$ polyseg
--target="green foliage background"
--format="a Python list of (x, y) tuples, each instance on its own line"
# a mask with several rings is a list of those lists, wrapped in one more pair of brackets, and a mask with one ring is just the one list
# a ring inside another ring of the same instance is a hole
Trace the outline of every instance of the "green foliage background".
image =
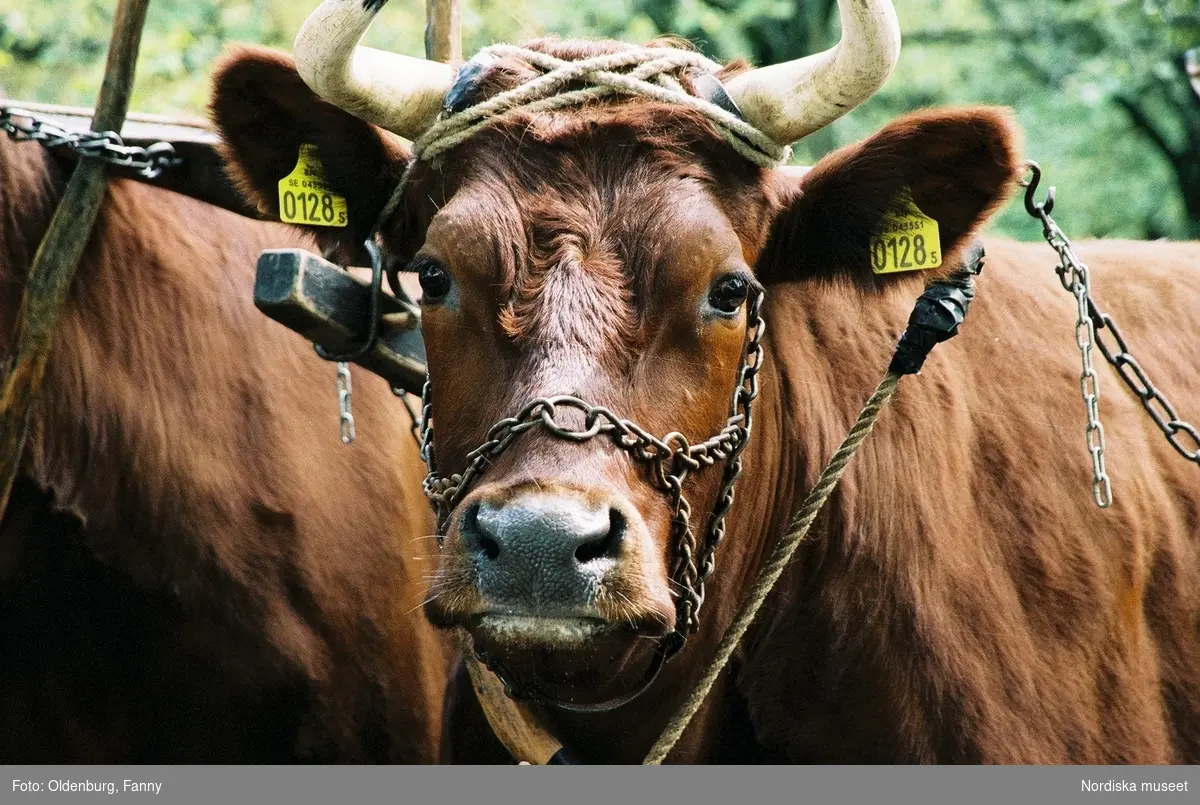
[[(905, 39), (900, 65), (886, 87), (866, 105), (797, 145), (795, 162), (810, 164), (829, 150), (865, 136), (906, 110), (948, 104), (998, 104), (1013, 107), (1026, 133), (1025, 155), (1038, 160), (1060, 192), (1056, 217), (1073, 236), (1200, 238), (1200, 104), (1183, 75), (1181, 53), (1200, 44), (1200, 0), (895, 0)], [(496, 41), (515, 41), (539, 35), (606, 36), (641, 43), (663, 32), (687, 36), (714, 58), (746, 57), (758, 65), (796, 57), (833, 45), (839, 34), (834, 0), (463, 0), (463, 27), (466, 52)], [(204, 114), (210, 66), (231, 42), (253, 42), (286, 49), (315, 0), (152, 0), (141, 52), (134, 108), (144, 112)], [(99, 85), (116, 0), (5, 0), (0, 15), (0, 97), (91, 106)], [(419, 55), (423, 48), (424, 3), (407, 0), (391, 0), (368, 36), (368, 44)], [(1013, 203), (994, 224), (1001, 232), (1023, 239), (1037, 239), (1041, 230)]]

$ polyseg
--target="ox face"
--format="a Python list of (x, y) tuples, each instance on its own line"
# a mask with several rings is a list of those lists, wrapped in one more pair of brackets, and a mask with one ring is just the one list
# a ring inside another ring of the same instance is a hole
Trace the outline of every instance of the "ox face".
[[(696, 54), (659, 51), (645, 84), (657, 102), (599, 104), (613, 114), (598, 119), (572, 111), (521, 120), (521, 110), (440, 162), (432, 181), (417, 181), (401, 203), (408, 213), (379, 232), (395, 257), (406, 254), (422, 280), (438, 470), (460, 470), (493, 424), (534, 398), (564, 393), (613, 410), (650, 432), (693, 441), (716, 435), (725, 423), (746, 336), (745, 301), (753, 285), (750, 255), (727, 206), (740, 194), (717, 174), (743, 173), (737, 182), (754, 186), (761, 170), (742, 162), (701, 113), (660, 100), (665, 86), (702, 98), (695, 76), (730, 80), (716, 97), (741, 109), (769, 160), (779, 159), (783, 146), (829, 123), (871, 95), (891, 73), (899, 53), (899, 27), (890, 0), (838, 0), (843, 39), (825, 55), (761, 68), (728, 70)], [(628, 455), (599, 441), (552, 441), (531, 430), (487, 467), (485, 483), (455, 504), (428, 612), (436, 622), (471, 627), (478, 641), (505, 650), (531, 646), (572, 651), (618, 632), (659, 634), (674, 627), (668, 579), (670, 512)], [(357, 199), (341, 246), (375, 234), (367, 216), (378, 216), (402, 162), (391, 141), (363, 128), (366, 121), (407, 138), (421, 137), (447, 103), (475, 102), (534, 77), (548, 62), (530, 51), (499, 65), (493, 48), (458, 77), (450, 66), (357, 47), (385, 1), (325, 0), (305, 21), (295, 41), (296, 68), (251, 55), (217, 72), (214, 109), (245, 187), (269, 210), (271, 185), (297, 136), (307, 137), (325, 156), (326, 182)], [(538, 43), (541, 53), (567, 59), (629, 55), (627, 44)], [(693, 507), (711, 505), (720, 473), (712, 471), (690, 495)], [(274, 132), (288, 148), (265, 145)], [(677, 478), (673, 512), (681, 512)], [(532, 152), (520, 147), (531, 134)]]
[[(741, 238), (710, 175), (665, 159), (630, 132), (623, 148), (615, 146), (613, 129), (597, 138), (585, 124), (579, 137), (555, 136), (558, 157), (521, 166), (485, 141), (467, 163), (488, 168), (467, 171), (458, 188), (433, 215), (410, 265), (421, 280), (423, 318), (432, 387), (435, 456), (438, 466), (459, 471), (493, 425), (538, 398), (567, 394), (608, 410), (660, 437), (677, 430), (694, 443), (717, 433), (725, 425), (745, 343), (748, 297), (757, 287)], [(452, 510), (427, 612), (435, 623), (468, 627), (480, 649), (518, 663), (524, 658), (551, 673), (540, 685), (587, 670), (604, 673), (611, 664), (676, 626), (670, 578), (673, 502), (654, 482), (650, 469), (602, 436), (581, 442), (562, 439), (539, 427), (517, 436)], [(722, 472), (720, 464), (689, 477), (684, 493), (700, 521), (711, 508)], [(554, 417), (565, 428), (583, 428), (583, 413), (564, 406)]]
[[(435, 470), (444, 477), (462, 470), (494, 425), (540, 397), (568, 394), (609, 410), (660, 438), (677, 430), (693, 443), (715, 435), (725, 424), (746, 341), (748, 293), (761, 284), (834, 282), (847, 289), (846, 305), (903, 304), (900, 322), (928, 276), (874, 275), (869, 266), (869, 241), (902, 193), (938, 222), (947, 259), (1008, 194), (1017, 169), (1014, 128), (1004, 113), (983, 108), (911, 116), (822, 160), (799, 180), (758, 168), (739, 158), (704, 119), (677, 108), (643, 101), (625, 101), (489, 126), (436, 165), (417, 162), (398, 210), (380, 234), (389, 259), (415, 273), (424, 287), (423, 326), (431, 380)], [(437, 624), (463, 627), (520, 682), (533, 681), (546, 695), (578, 701), (581, 690), (602, 700), (627, 691), (659, 637), (675, 626), (670, 501), (641, 463), (603, 437), (579, 441), (557, 438), (539, 426), (514, 438), (450, 510), (426, 611)], [(217, 74), (213, 108), (235, 176), (264, 209), (275, 211), (276, 185), (293, 167), (301, 143), (318, 145), (329, 184), (347, 199), (351, 220), (344, 230), (315, 230), (322, 247), (350, 247), (368, 236), (410, 158), (394, 138), (313, 95), (285, 56), (258, 51), (236, 55)], [(745, 577), (768, 537), (734, 523), (716, 558), (718, 576)], [(719, 465), (690, 474), (684, 488), (696, 530), (705, 529), (722, 478)], [(567, 429), (583, 426), (579, 411), (560, 407), (554, 420)]]

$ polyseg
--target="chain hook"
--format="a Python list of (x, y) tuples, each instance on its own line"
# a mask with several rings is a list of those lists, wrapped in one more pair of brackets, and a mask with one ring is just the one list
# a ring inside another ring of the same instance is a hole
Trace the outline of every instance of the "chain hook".
[[(370, 306), (368, 316), (366, 336), (362, 344), (348, 351), (340, 353), (331, 353), (319, 344), (314, 344), (314, 349), (318, 356), (327, 361), (354, 362), (368, 354), (378, 341), (382, 302), (382, 260), (379, 248), (373, 239), (366, 239), (364, 246), (370, 257), (372, 272)], [(327, 251), (326, 260), (330, 256)]]
[(1036, 194), (1041, 180), (1042, 172), (1039, 164), (1035, 161), (1029, 159), (1026, 163), (1026, 169), (1032, 172), (1032, 176), (1027, 180), (1023, 180), (1021, 184), (1026, 190), (1024, 202), (1027, 213), (1032, 217), (1043, 220), (1052, 213), (1055, 201), (1056, 187), (1052, 186), (1048, 189), (1046, 200), (1041, 203), (1036, 202)]
[(1059, 264), (1055, 269), (1064, 288), (1075, 298), (1077, 317), (1075, 333), (1081, 359), (1080, 388), (1086, 414), (1085, 444), (1091, 459), (1093, 475), (1093, 497), (1099, 508), (1108, 508), (1112, 503), (1111, 483), (1106, 469), (1104, 432), (1100, 419), (1100, 379), (1093, 366), (1092, 351), (1097, 342), (1095, 319), (1092, 314), (1095, 309), (1091, 296), (1089, 268), (1075, 254), (1070, 243), (1049, 213), (1053, 207), (1054, 187), (1050, 189), (1045, 204), (1038, 204), (1033, 200), (1041, 175), (1040, 167), (1032, 161), (1026, 164), (1033, 174), (1027, 185), (1026, 202), (1027, 211), (1043, 222), (1043, 236), (1059, 256)]

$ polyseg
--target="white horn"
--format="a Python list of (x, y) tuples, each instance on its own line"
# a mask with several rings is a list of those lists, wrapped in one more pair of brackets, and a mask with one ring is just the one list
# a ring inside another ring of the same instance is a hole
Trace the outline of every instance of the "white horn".
[(294, 54), (299, 75), (311, 89), (327, 101), (363, 119), (408, 139), (415, 139), (433, 123), (441, 107), (444, 96), (453, 83), (456, 70), (451, 65), (358, 46), (376, 14), (387, 0), (326, 0), (308, 18), (299, 31), (294, 44)]
[(842, 31), (841, 41), (829, 50), (803, 58), (746, 72), (729, 80), (725, 87), (750, 123), (781, 144), (789, 144), (827, 125), (867, 100), (885, 83), (898, 61), (900, 49), (900, 27), (891, 0), (838, 0)]

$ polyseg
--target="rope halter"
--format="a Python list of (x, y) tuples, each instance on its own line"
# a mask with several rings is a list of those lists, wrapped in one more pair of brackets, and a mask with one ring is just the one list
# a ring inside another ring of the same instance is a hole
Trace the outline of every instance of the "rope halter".
[[(635, 48), (575, 61), (565, 60), (526, 48), (502, 44), (485, 47), (459, 70), (459, 78), (449, 91), (439, 119), (413, 143), (413, 157), (378, 220), (377, 231), (390, 219), (399, 205), (414, 166), (421, 161), (432, 162), (492, 124), (522, 114), (546, 113), (617, 95), (648, 98), (667, 104), (689, 108), (704, 115), (738, 154), (759, 167), (773, 168), (786, 163), (793, 154), (790, 146), (777, 143), (744, 119), (715, 76), (722, 67), (699, 53), (673, 48)], [(476, 104), (461, 109), (457, 107), (482, 72), (503, 58), (518, 59), (543, 72), (537, 77)], [(689, 69), (715, 101), (688, 93), (670, 73)], [(582, 88), (567, 89), (578, 82), (586, 85)]]

